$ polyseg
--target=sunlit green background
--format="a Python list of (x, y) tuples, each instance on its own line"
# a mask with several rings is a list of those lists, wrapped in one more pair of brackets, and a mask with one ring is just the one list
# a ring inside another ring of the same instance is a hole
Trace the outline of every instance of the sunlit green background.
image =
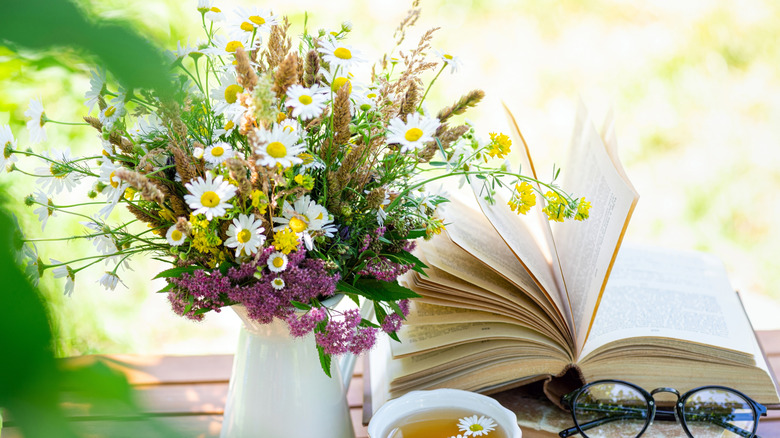
[[(748, 310), (757, 328), (780, 327), (778, 318), (780, 273), (776, 260), (780, 231), (774, 224), (780, 215), (780, 146), (780, 4), (767, 0), (713, 1), (518, 1), (422, 0), (423, 15), (406, 42), (412, 45), (423, 31), (439, 25), (433, 46), (458, 56), (465, 64), (456, 75), (443, 74), (430, 94), (428, 106), (433, 112), (473, 88), (484, 88), (488, 97), (469, 117), (481, 132), (508, 131), (501, 107), (502, 100), (514, 111), (543, 176), (548, 176), (553, 162), (563, 163), (578, 99), (582, 98), (591, 109), (598, 125), (611, 107), (615, 110), (622, 160), (641, 197), (626, 240), (709, 251), (724, 259), (735, 287), (744, 292)], [(49, 272), (41, 282), (52, 305), (59, 355), (129, 352), (202, 354), (234, 350), (238, 320), (227, 312), (209, 316), (204, 323), (192, 323), (173, 314), (164, 296), (153, 294), (163, 283), (149, 280), (162, 266), (138, 257), (132, 262), (133, 272), (119, 273), (128, 287), (109, 292), (97, 284), (103, 264), (78, 274), (73, 297), (62, 297), (62, 283), (54, 281)], [(0, 124), (10, 123), (22, 146), (28, 146), (23, 114), (30, 98), (41, 97), (49, 118), (75, 122), (86, 112), (82, 97), (88, 86), (88, 67), (69, 51), (15, 54), (0, 47)], [(392, 34), (410, 4), (403, 1), (288, 1), (273, 3), (216, 1), (225, 12), (238, 5), (256, 5), (290, 17), (296, 34), (302, 30), (304, 11), (308, 11), (310, 28), (337, 28), (347, 19), (355, 26), (349, 41), (374, 60), (392, 47)], [(94, 1), (79, 1), (86, 10), (100, 17), (129, 19), (148, 37), (165, 48), (174, 49), (178, 40), (195, 43), (203, 37), (195, 0)], [(33, 191), (33, 180), (17, 174), (1, 174), (0, 180), (17, 201), (18, 214), (28, 237), (51, 237), (82, 233), (77, 220), (61, 215), (51, 218), (44, 234), (35, 216), (22, 205), (22, 198)], [(101, 148), (93, 129), (47, 125), (49, 141), (35, 149), (69, 147), (78, 155), (93, 153)], [(37, 244), (42, 258), (69, 259), (92, 251), (89, 242)], [(90, 186), (83, 183), (75, 194), (61, 196), (57, 203), (79, 202)]]

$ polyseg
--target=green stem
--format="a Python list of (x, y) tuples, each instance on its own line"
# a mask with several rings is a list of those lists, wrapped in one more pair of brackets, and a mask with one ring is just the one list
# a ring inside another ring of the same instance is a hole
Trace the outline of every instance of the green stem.
[(49, 118), (44, 115), (42, 118), (45, 124), (46, 123), (52, 123), (61, 125), (65, 125), (80, 126), (89, 125), (89, 123), (83, 122), (65, 122), (54, 120)]
[(428, 93), (437, 79), (444, 70), (448, 64), (444, 63), (442, 67), (438, 72), (430, 83), (418, 105), (417, 110), (419, 111)]

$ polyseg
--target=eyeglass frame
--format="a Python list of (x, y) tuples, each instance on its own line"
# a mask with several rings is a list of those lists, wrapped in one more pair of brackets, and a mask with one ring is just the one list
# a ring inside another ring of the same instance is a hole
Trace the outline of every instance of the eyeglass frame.
[[(756, 433), (760, 417), (767, 415), (767, 408), (743, 393), (735, 389), (718, 385), (707, 385), (694, 388), (681, 394), (675, 388), (663, 387), (657, 388), (649, 392), (632, 383), (614, 379), (607, 379), (591, 382), (561, 397), (561, 404), (570, 410), (575, 426), (558, 432), (561, 438), (565, 438), (579, 433), (584, 437), (588, 437), (585, 431), (577, 420), (575, 410), (571, 404), (588, 388), (599, 384), (615, 383), (625, 385), (636, 390), (644, 397), (648, 414), (643, 428), (634, 438), (639, 438), (655, 420), (657, 414), (662, 414), (660, 420), (671, 420), (678, 421), (689, 438), (695, 438), (688, 428), (683, 411), (686, 402), (690, 396), (700, 391), (710, 389), (730, 391), (742, 397), (748, 404), (752, 411), (754, 419), (753, 429), (749, 431), (730, 425), (719, 425), (725, 429), (746, 438), (761, 438)], [(660, 393), (671, 393), (678, 397), (673, 411), (657, 411), (654, 395)], [(584, 429), (587, 429), (604, 424), (603, 419), (591, 421), (590, 423), (598, 423)], [(608, 418), (609, 421), (613, 421), (617, 418)]]

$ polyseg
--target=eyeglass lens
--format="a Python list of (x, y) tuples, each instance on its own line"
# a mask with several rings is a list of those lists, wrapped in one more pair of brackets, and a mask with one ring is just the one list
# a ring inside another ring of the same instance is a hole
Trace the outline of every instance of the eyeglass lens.
[(634, 438), (643, 430), (648, 422), (649, 409), (648, 402), (644, 395), (631, 386), (615, 382), (592, 385), (586, 388), (573, 402), (572, 407), (577, 423), (587, 437), (594, 438), (604, 437), (615, 438)]
[(755, 425), (756, 417), (753, 409), (750, 403), (740, 395), (727, 389), (708, 388), (696, 392), (687, 397), (682, 408), (683, 416), (689, 432), (694, 438), (705, 437), (714, 437), (731, 438), (750, 437)]

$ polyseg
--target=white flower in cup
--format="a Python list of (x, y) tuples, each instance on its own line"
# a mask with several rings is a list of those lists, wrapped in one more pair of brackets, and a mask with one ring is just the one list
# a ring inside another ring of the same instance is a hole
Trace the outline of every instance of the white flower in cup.
[(473, 416), (460, 419), (458, 425), (459, 430), (464, 433), (464, 437), (473, 436), (481, 436), (486, 435), (490, 432), (495, 429), (496, 425), (494, 421), (489, 417), (473, 415)]

